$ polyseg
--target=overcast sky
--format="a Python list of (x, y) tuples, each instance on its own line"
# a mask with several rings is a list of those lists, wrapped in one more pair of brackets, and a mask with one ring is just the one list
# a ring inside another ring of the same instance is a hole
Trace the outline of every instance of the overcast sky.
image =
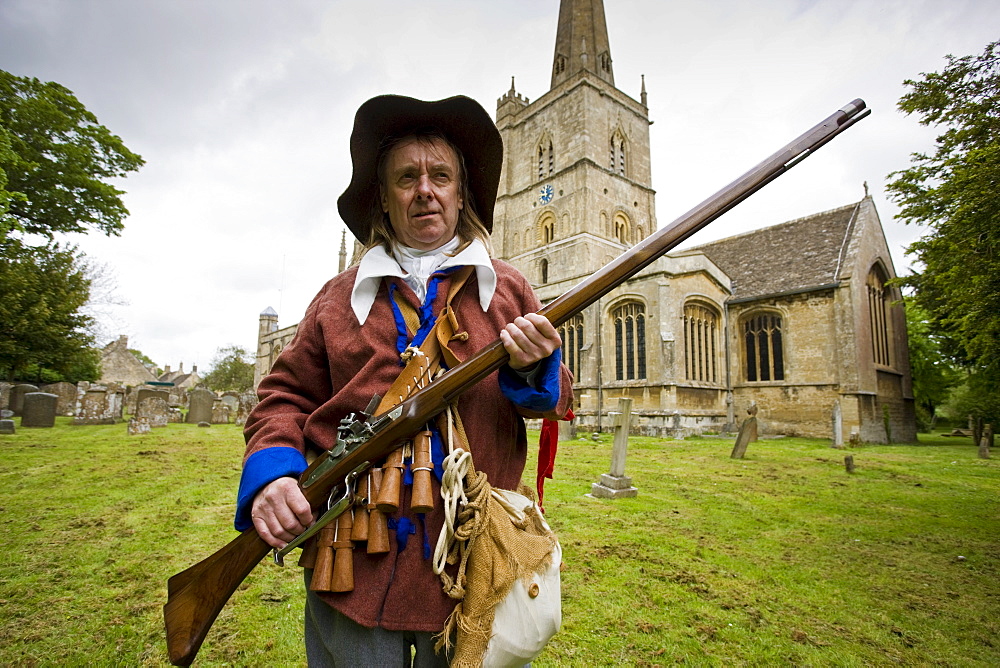
[[(255, 350), (258, 314), (269, 306), (279, 311), (281, 327), (296, 322), (319, 287), (336, 272), (342, 231), (335, 201), (350, 180), (348, 138), (356, 108), (372, 95), (393, 92), (431, 100), (462, 93), (476, 99), (492, 114), (514, 75), (517, 91), (533, 100), (548, 91), (558, 11), (558, 0), (426, 0), (418, 3), (325, 0), (0, 0), (0, 69), (63, 84), (148, 163), (121, 184), (130, 214), (121, 237), (79, 236), (72, 240), (114, 275), (120, 304), (102, 309), (107, 336), (123, 335), (160, 365), (208, 368), (218, 347), (233, 344)], [(838, 207), (861, 199), (867, 180), (888, 235), (897, 273), (906, 273), (908, 262), (901, 251), (920, 231), (893, 220), (896, 210), (883, 195), (886, 174), (908, 166), (910, 152), (929, 149), (936, 133), (895, 110), (905, 79), (943, 68), (945, 54), (974, 55), (1000, 36), (1000, 4), (994, 0), (776, 0), (740, 1), (604, 0), (617, 88), (638, 99), (643, 73), (648, 93), (657, 220), (662, 227), (853, 98), (866, 99), (872, 115), (688, 242), (693, 245)]]

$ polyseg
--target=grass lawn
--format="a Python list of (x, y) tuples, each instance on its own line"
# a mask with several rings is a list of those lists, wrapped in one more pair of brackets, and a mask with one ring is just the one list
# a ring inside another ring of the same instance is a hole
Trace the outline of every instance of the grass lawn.
[[(729, 459), (733, 439), (632, 439), (626, 468), (640, 494), (636, 498), (611, 501), (589, 498), (590, 485), (609, 469), (611, 437), (606, 434), (598, 444), (584, 439), (561, 443), (555, 478), (546, 485), (545, 507), (564, 547), (563, 628), (534, 666), (774, 665), (817, 666), (1000, 666), (1000, 460), (980, 460), (969, 440), (924, 437), (919, 445), (864, 446), (844, 452), (812, 439), (774, 439), (751, 444), (744, 460)], [(61, 417), (53, 429), (18, 429), (17, 435), (0, 435), (0, 509), (7, 553), (0, 563), (0, 665), (167, 665), (161, 613), (168, 577), (212, 553), (235, 536), (230, 524), (243, 442), (238, 427), (173, 424), (147, 435), (127, 437), (125, 425), (74, 427)], [(299, 569), (264, 563), (251, 575), (219, 617), (198, 657), (201, 665), (304, 666), (301, 644), (302, 595)], [(848, 475), (842, 462), (845, 453), (852, 454), (858, 470)]]

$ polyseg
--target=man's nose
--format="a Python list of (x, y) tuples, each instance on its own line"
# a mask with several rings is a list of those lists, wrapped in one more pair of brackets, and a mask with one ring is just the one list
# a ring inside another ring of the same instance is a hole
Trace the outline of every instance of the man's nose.
[(426, 199), (430, 199), (433, 195), (433, 190), (431, 186), (431, 182), (429, 176), (425, 174), (419, 177), (416, 190), (419, 197)]

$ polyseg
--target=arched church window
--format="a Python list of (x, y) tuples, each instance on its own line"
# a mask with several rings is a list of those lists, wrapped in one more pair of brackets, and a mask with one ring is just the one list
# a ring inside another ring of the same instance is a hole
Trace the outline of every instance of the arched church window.
[(554, 154), (553, 145), (550, 139), (545, 138), (539, 143), (537, 151), (537, 171), (539, 180), (551, 175), (554, 173)]
[(582, 351), (584, 343), (583, 338), (584, 330), (582, 314), (578, 314), (558, 328), (563, 342), (562, 350), (563, 354), (563, 360), (573, 375), (575, 379), (579, 380), (581, 371), (581, 365)]
[(610, 141), (610, 161), (609, 168), (614, 172), (623, 176), (626, 174), (626, 141), (624, 136), (620, 130), (616, 130), (612, 135)]
[(616, 308), (612, 314), (615, 336), (616, 380), (646, 379), (645, 340), (645, 319), (644, 306), (637, 302), (628, 302)]
[(554, 215), (550, 212), (546, 212), (540, 219), (538, 225), (538, 242), (543, 245), (553, 243), (555, 235), (555, 226), (556, 220)]
[(625, 245), (631, 245), (632, 241), (632, 227), (631, 222), (627, 216), (621, 212), (617, 212), (614, 218), (613, 225), (615, 238), (621, 243)]
[(782, 322), (780, 315), (773, 313), (764, 313), (750, 316), (744, 321), (743, 330), (744, 346), (746, 361), (746, 377), (749, 382), (780, 380), (784, 380)]
[(544, 284), (548, 283), (548, 275), (549, 265), (548, 260), (543, 258), (540, 262), (541, 283)]
[(601, 69), (607, 72), (611, 72), (611, 61), (610, 56), (608, 52), (602, 52), (599, 57), (599, 63)]
[(690, 380), (718, 383), (718, 359), (720, 324), (720, 314), (714, 307), (698, 302), (689, 302), (684, 309), (684, 333), (685, 377)]
[(885, 285), (887, 278), (880, 266), (875, 265), (869, 273), (866, 283), (868, 298), (869, 316), (871, 324), (873, 359), (876, 365), (891, 366), (892, 357), (890, 346), (890, 326), (888, 317), (891, 298), (891, 292)]

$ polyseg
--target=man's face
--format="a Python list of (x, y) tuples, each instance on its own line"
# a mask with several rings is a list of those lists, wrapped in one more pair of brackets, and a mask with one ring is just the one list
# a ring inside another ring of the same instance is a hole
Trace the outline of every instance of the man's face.
[(453, 149), (441, 140), (409, 138), (394, 146), (387, 155), (381, 201), (383, 211), (388, 213), (391, 225), (398, 241), (405, 246), (420, 250), (434, 250), (453, 238), (457, 227), (459, 211), (465, 206), (461, 194), (458, 160)]

